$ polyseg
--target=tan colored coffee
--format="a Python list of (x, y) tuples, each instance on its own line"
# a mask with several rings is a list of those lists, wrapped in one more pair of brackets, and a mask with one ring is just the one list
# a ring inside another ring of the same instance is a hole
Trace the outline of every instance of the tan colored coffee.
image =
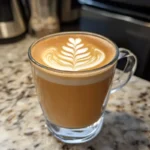
[[(116, 54), (115, 46), (111, 43), (104, 40), (102, 38), (86, 34), (66, 34), (64, 35), (54, 36), (43, 40), (35, 44), (32, 48), (32, 57), (39, 63), (43, 65), (54, 69), (44, 69), (40, 67), (35, 66), (33, 72), (37, 87), (37, 91), (39, 95), (42, 108), (47, 117), (49, 121), (57, 125), (62, 127), (75, 128), (79, 128), (88, 126), (92, 124), (98, 120), (102, 112), (102, 106), (105, 99), (111, 83), (113, 77), (114, 71), (114, 65), (110, 65), (104, 69), (97, 69), (106, 65), (111, 61), (112, 61)], [(94, 69), (98, 70), (93, 71), (89, 71)], [(87, 70), (89, 72), (81, 72)]]

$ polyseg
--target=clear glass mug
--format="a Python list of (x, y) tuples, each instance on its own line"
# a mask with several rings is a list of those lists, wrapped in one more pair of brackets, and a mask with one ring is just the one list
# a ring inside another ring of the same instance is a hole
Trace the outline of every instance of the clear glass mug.
[[(102, 127), (103, 123), (105, 110), (110, 94), (118, 90), (124, 86), (128, 82), (135, 71), (137, 64), (137, 60), (134, 54), (128, 50), (124, 48), (118, 48), (112, 41), (105, 37), (100, 35), (87, 32), (63, 32), (44, 37), (33, 43), (29, 49), (28, 54), (30, 60), (32, 71), (39, 100), (43, 113), (45, 117), (47, 126), (49, 131), (57, 138), (62, 142), (75, 144), (76, 143), (83, 143), (88, 141), (94, 138), (100, 131)], [(112, 61), (106, 65), (102, 67), (96, 69), (84, 71), (74, 71), (76, 72), (68, 71), (63, 71), (51, 68), (43, 65), (36, 61), (32, 56), (32, 49), (36, 49), (41, 42), (51, 38), (51, 37), (68, 34), (79, 34), (90, 35), (95, 36), (107, 42), (113, 46), (116, 50), (116, 54)], [(117, 61), (126, 57), (126, 64), (124, 70), (112, 84), (112, 79), (114, 77)]]

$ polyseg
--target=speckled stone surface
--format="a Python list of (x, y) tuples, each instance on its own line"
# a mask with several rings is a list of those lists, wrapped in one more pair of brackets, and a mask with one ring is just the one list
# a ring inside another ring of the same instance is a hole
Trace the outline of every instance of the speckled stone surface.
[(131, 81), (121, 90), (111, 95), (107, 108), (107, 112), (105, 116), (104, 126), (100, 134), (93, 140), (87, 143), (78, 145), (70, 145), (64, 144), (60, 142), (51, 135), (46, 128), (44, 119), (36, 95), (31, 73), (30, 66), (28, 59), (27, 52), (29, 46), (35, 39), (29, 36), (28, 35), (25, 39), (17, 43), (4, 45), (0, 45), (0, 150), (150, 150), (150, 83), (134, 76)]

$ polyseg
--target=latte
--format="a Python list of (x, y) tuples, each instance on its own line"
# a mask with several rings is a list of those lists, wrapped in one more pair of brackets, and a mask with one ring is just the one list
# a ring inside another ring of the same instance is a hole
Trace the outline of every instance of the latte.
[(33, 56), (36, 61), (42, 64), (55, 69), (69, 71), (73, 71), (90, 70), (94, 68), (98, 68), (105, 65), (111, 61), (114, 57), (115, 55), (115, 51), (111, 44), (102, 39), (101, 40), (97, 37), (93, 37), (92, 35), (74, 34), (70, 35), (56, 36), (49, 39), (47, 39), (39, 43), (33, 48), (32, 53)]
[(39, 64), (34, 66), (33, 73), (36, 84), (37, 90), (40, 100), (41, 105), (45, 114), (50, 122), (62, 127), (75, 128), (79, 128), (86, 127), (97, 121), (102, 113), (103, 109), (103, 104), (109, 90), (114, 73), (115, 66), (113, 62), (109, 67), (102, 68), (113, 60), (116, 54), (115, 46), (111, 42), (107, 41), (102, 38), (89, 34), (71, 33), (66, 34), (62, 34), (43, 39), (43, 40), (36, 43), (32, 46), (31, 54), (35, 62)]

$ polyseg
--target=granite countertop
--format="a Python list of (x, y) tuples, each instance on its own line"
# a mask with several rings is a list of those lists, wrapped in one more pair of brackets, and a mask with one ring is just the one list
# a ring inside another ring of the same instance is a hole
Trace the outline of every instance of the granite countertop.
[(68, 145), (60, 142), (51, 135), (46, 128), (44, 119), (36, 95), (31, 73), (30, 65), (28, 60), (27, 51), (30, 45), (35, 39), (29, 36), (26, 37), (26, 38), (19, 42), (12, 44), (0, 45), (0, 150), (150, 150), (150, 82), (141, 79), (134, 76), (129, 83), (121, 90), (111, 95), (107, 108), (107, 112), (105, 116), (104, 126), (100, 134), (93, 140), (87, 143), (78, 145)]

